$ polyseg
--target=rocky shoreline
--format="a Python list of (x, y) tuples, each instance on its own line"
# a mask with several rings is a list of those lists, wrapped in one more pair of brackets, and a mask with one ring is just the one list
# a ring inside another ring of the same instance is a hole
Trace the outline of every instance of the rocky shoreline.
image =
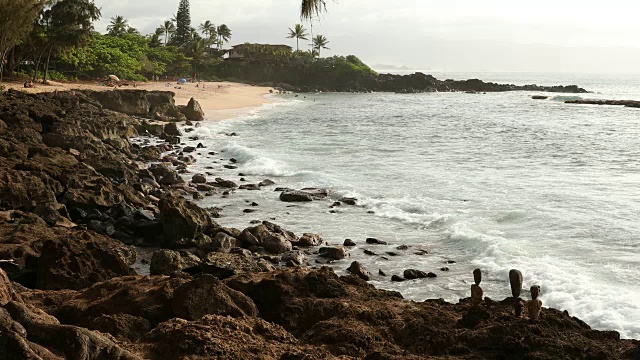
[(449, 79), (445, 80), (438, 80), (434, 76), (418, 72), (409, 75), (381, 74), (373, 80), (353, 82), (347, 88), (319, 88), (308, 86), (294, 86), (286, 84), (262, 83), (257, 85), (275, 87), (283, 91), (307, 93), (312, 92), (382, 92), (405, 93), (448, 92), (484, 93), (489, 92), (528, 91), (534, 91), (560, 93), (586, 93), (590, 92), (576, 85), (562, 86), (542, 86), (533, 84), (527, 85), (501, 84), (483, 81), (478, 79), (458, 80)]
[[(514, 317), (512, 299), (497, 301), (487, 298), (476, 308), (467, 298), (454, 305), (441, 300), (407, 301), (397, 292), (378, 290), (366, 282), (368, 270), (355, 263), (351, 266), (353, 275), (339, 276), (327, 267), (311, 267), (306, 260), (315, 253), (328, 261), (349, 256), (344, 246), (321, 246), (324, 240), (316, 234), (295, 234), (267, 220), (246, 229), (225, 228), (214, 221), (218, 209), (202, 209), (185, 197), (233, 196), (233, 191), (253, 191), (277, 186), (266, 179), (258, 184), (240, 186), (215, 174), (196, 174), (188, 183), (180, 176), (194, 160), (193, 153), (209, 151), (202, 147), (181, 147), (179, 122), (195, 125), (204, 115), (195, 100), (185, 107), (175, 106), (172, 93), (129, 90), (104, 92), (78, 91), (32, 95), (12, 90), (0, 96), (0, 359), (340, 359), (507, 358), (550, 359), (639, 359), (640, 341), (622, 340), (617, 332), (592, 330), (588, 325), (565, 312), (544, 308), (538, 321)], [(324, 195), (321, 190), (280, 189), (282, 201), (306, 201)], [(137, 247), (154, 249), (149, 263), (151, 275), (136, 274)], [(130, 140), (142, 134), (153, 135), (163, 141), (138, 144)]]

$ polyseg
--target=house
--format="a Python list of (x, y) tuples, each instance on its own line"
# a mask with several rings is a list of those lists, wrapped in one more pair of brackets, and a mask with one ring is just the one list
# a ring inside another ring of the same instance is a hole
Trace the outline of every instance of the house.
[(292, 52), (293, 50), (292, 46), (284, 45), (260, 44), (256, 44), (244, 43), (246, 44), (241, 44), (233, 46), (228, 52), (228, 60), (239, 60), (244, 58), (244, 50), (249, 47), (260, 47), (264, 51), (281, 51)]

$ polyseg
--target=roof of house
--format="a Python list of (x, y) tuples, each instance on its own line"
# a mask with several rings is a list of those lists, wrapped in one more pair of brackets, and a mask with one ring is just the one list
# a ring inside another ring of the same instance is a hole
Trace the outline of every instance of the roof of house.
[(238, 44), (231, 47), (234, 49), (243, 47), (247, 45), (256, 45), (261, 46), (276, 47), (280, 47), (292, 49), (292, 47), (288, 45), (280, 44)]

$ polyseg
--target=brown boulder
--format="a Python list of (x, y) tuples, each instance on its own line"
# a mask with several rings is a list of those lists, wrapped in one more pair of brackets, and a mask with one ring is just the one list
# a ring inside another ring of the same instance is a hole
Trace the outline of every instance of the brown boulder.
[(252, 300), (240, 292), (229, 288), (214, 276), (206, 274), (181, 286), (175, 290), (172, 308), (176, 316), (188, 320), (197, 320), (206, 315), (217, 315), (237, 317), (257, 317), (258, 311)]
[(136, 274), (130, 266), (135, 262), (136, 256), (135, 249), (106, 237), (86, 231), (74, 231), (65, 237), (54, 240), (48, 240), (43, 244), (40, 257), (37, 263), (37, 287), (43, 289), (79, 289), (87, 287), (95, 283), (115, 277)]
[(215, 225), (207, 211), (188, 201), (183, 198), (171, 195), (162, 198), (159, 204), (160, 216), (161, 216), (164, 235), (166, 245), (181, 247), (195, 246), (194, 239), (201, 234), (208, 228)]
[(185, 107), (181, 108), (181, 112), (186, 116), (187, 120), (192, 121), (200, 121), (204, 120), (205, 116), (204, 112), (199, 103), (192, 97)]

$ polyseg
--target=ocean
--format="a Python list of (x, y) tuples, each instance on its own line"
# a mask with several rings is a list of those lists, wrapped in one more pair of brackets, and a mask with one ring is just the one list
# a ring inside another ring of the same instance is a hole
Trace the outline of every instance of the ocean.
[[(351, 251), (351, 258), (330, 265), (341, 275), (353, 260), (361, 261), (375, 276), (371, 283), (377, 287), (401, 292), (405, 298), (418, 301), (436, 297), (455, 302), (469, 295), (473, 269), (482, 268), (484, 295), (498, 301), (510, 295), (508, 270), (519, 269), (524, 275), (524, 289), (540, 284), (542, 305), (568, 311), (598, 330), (618, 330), (624, 338), (640, 338), (640, 109), (618, 107), (563, 104), (570, 98), (640, 99), (640, 75), (505, 73), (433, 73), (438, 78), (468, 79), (473, 78), (502, 83), (582, 86), (594, 94), (549, 94), (548, 100), (532, 100), (530, 92), (473, 94), (457, 93), (395, 94), (388, 93), (276, 95), (271, 103), (242, 116), (220, 122), (205, 122), (187, 136), (194, 136), (206, 146), (191, 172), (212, 172), (217, 176), (238, 182), (242, 172), (249, 184), (268, 178), (281, 187), (297, 188), (313, 187), (330, 189), (332, 199), (304, 204), (281, 203), (273, 187), (257, 191), (239, 190), (228, 198), (216, 196), (199, 201), (199, 205), (222, 207), (222, 217), (216, 220), (224, 226), (247, 228), (252, 220), (270, 220), (297, 233), (312, 232), (321, 234), (329, 243), (340, 244), (348, 237), (359, 245)], [(438, 278), (393, 283), (389, 277), (410, 268), (434, 272)], [(328, 207), (341, 196), (357, 197), (359, 206)], [(387, 241), (390, 245), (365, 245), (368, 236)], [(259, 205), (254, 213), (242, 213), (255, 200)], [(222, 168), (233, 157), (237, 169)], [(379, 256), (364, 255), (364, 248), (376, 252)], [(395, 250), (400, 245), (408, 245), (410, 250)], [(426, 250), (429, 254), (417, 255), (418, 250)], [(387, 276), (377, 275), (380, 268)]]

